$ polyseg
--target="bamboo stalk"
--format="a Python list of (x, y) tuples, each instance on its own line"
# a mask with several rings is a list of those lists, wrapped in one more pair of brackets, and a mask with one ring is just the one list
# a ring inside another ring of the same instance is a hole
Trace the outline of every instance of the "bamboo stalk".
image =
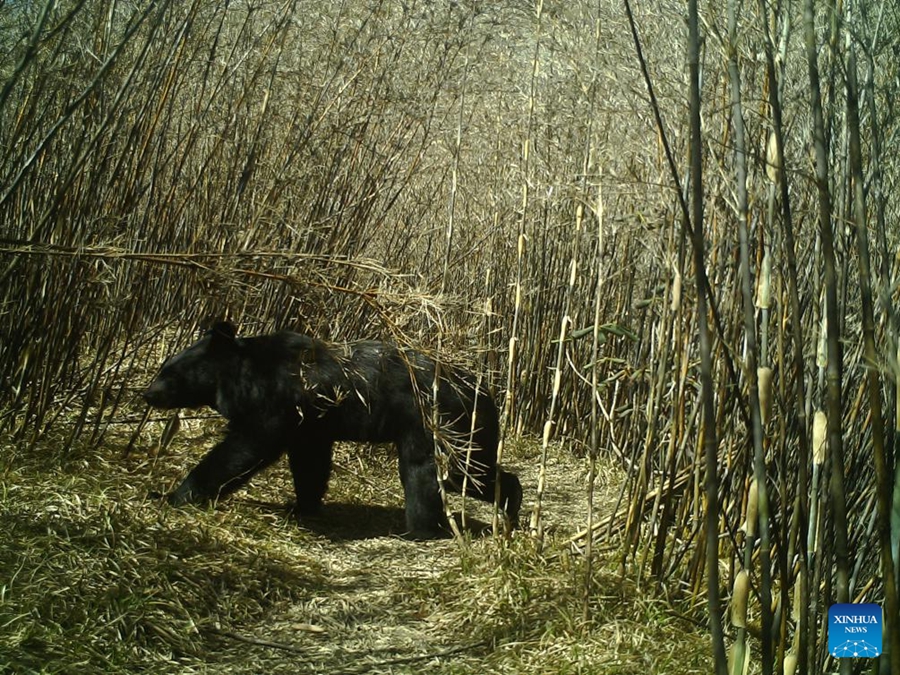
[[(746, 345), (746, 366), (744, 371), (748, 379), (752, 442), (754, 451), (753, 467), (755, 492), (758, 503), (760, 556), (762, 635), (762, 672), (767, 675), (772, 673), (773, 663), (772, 635), (771, 546), (769, 527), (769, 504), (764, 446), (763, 410), (761, 406), (758, 376), (758, 355), (749, 241), (746, 146), (741, 97), (741, 80), (738, 62), (737, 25), (737, 10), (734, 1), (728, 2), (728, 68), (731, 91), (732, 122), (734, 130), (735, 180), (740, 257), (740, 278), (743, 301), (744, 338)], [(743, 667), (744, 661), (746, 623), (739, 627), (735, 645), (735, 658), (731, 661), (734, 668)], [(751, 534), (748, 515), (748, 531), (746, 539), (743, 564), (745, 570), (750, 570), (755, 539)], [(732, 675), (739, 675), (736, 669)]]
[[(827, 329), (826, 401), (828, 420), (828, 449), (831, 462), (830, 489), (834, 522), (834, 545), (836, 569), (836, 602), (849, 603), (849, 569), (848, 530), (844, 481), (845, 464), (843, 454), (841, 409), (842, 393), (842, 358), (835, 258), (831, 215), (832, 211), (828, 172), (828, 155), (821, 95), (814, 21), (814, 6), (811, 0), (804, 0), (804, 37), (810, 84), (811, 111), (813, 116), (812, 139), (815, 157), (815, 177), (818, 199), (818, 221), (823, 253), (826, 305)], [(849, 660), (842, 660), (839, 671), (844, 675), (849, 675), (852, 669)]]
[[(598, 173), (596, 218), (597, 222), (597, 257), (600, 264), (596, 276), (594, 319), (591, 349), (592, 361), (591, 376), (591, 438), (590, 442), (587, 490), (587, 530), (591, 531), (593, 527), (594, 511), (594, 487), (597, 458), (599, 452), (601, 417), (599, 413), (600, 404), (599, 379), (600, 361), (599, 357), (600, 341), (601, 302), (603, 296), (605, 271), (602, 264), (604, 249), (604, 209), (602, 187), (602, 168)], [(583, 607), (582, 617), (586, 624), (590, 617), (590, 598), (593, 590), (592, 577), (593, 549), (593, 537), (587, 537), (585, 549), (585, 569)]]
[(858, 98), (857, 67), (854, 45), (851, 41), (848, 51), (846, 86), (849, 136), (849, 161), (853, 185), (853, 214), (855, 219), (861, 296), (862, 322), (869, 400), (873, 450), (876, 479), (877, 525), (885, 599), (883, 628), (887, 647), (879, 660), (881, 673), (893, 673), (892, 663), (900, 667), (900, 608), (898, 602), (891, 543), (891, 502), (892, 479), (885, 446), (885, 437), (881, 395), (881, 380), (877, 366), (875, 339), (874, 307), (868, 237), (868, 220), (865, 197)]
[(707, 596), (714, 663), (717, 675), (727, 675), (727, 658), (724, 647), (722, 611), (720, 604), (718, 573), (718, 520), (719, 510), (718, 487), (717, 437), (715, 423), (711, 344), (707, 323), (706, 281), (702, 272), (704, 268), (704, 221), (700, 92), (700, 45), (697, 0), (689, 0), (688, 13), (688, 49), (690, 117), (691, 215), (693, 225), (694, 265), (697, 290), (697, 315), (701, 361), (701, 373), (703, 412), (703, 443), (705, 455), (705, 507)]

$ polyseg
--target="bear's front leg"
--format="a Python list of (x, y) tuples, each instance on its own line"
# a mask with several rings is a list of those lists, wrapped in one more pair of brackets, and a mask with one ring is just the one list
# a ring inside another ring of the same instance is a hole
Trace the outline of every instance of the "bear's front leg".
[(303, 441), (296, 439), (292, 441), (288, 449), (289, 464), (295, 489), (297, 514), (301, 516), (315, 515), (320, 511), (322, 502), (327, 489), (332, 468), (333, 446), (332, 441), (310, 438)]
[(407, 437), (398, 443), (400, 476), (404, 490), (407, 537), (417, 540), (449, 537), (449, 532), (438, 485), (436, 465), (434, 459), (434, 447), (432, 438), (424, 434), (416, 434)]
[(284, 450), (277, 439), (267, 438), (265, 434), (241, 430), (229, 430), (225, 438), (206, 455), (175, 490), (166, 496), (167, 501), (174, 506), (218, 499), (233, 492), (248, 482), (253, 475), (278, 459)]

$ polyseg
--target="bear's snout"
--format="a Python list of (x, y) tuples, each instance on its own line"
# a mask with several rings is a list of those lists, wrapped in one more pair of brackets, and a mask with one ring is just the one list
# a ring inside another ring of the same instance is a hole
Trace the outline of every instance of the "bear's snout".
[(163, 408), (167, 407), (166, 404), (165, 387), (155, 380), (147, 389), (142, 392), (141, 396), (148, 405), (157, 408)]

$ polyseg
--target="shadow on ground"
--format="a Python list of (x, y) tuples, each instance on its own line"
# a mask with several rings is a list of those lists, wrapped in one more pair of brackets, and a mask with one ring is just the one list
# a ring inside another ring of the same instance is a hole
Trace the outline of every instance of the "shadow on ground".
[[(321, 512), (314, 516), (306, 516), (298, 520), (292, 509), (292, 505), (248, 499), (242, 499), (244, 503), (263, 512), (297, 522), (299, 527), (335, 543), (387, 537), (405, 538), (405, 523), (404, 510), (396, 506), (342, 502), (330, 502), (323, 505)], [(490, 536), (492, 532), (491, 523), (468, 515), (463, 523), (460, 513), (455, 513), (454, 517), (458, 529), (474, 537)], [(451, 537), (451, 532), (447, 531), (446, 539)]]

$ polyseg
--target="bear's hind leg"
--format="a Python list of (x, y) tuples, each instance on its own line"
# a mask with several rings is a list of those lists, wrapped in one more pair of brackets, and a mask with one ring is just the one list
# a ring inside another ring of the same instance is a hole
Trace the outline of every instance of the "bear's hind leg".
[(400, 476), (404, 490), (407, 537), (414, 539), (433, 539), (447, 536), (447, 524), (439, 489), (436, 467), (433, 454), (434, 450), (433, 440), (425, 434), (411, 434), (398, 443)]
[(288, 449), (288, 457), (296, 494), (296, 508), (299, 515), (314, 515), (320, 510), (323, 498), (326, 492), (332, 468), (333, 445), (330, 441), (308, 440), (302, 444), (295, 440)]
[[(466, 481), (466, 494), (482, 501), (489, 503), (494, 503), (497, 475), (499, 475), (500, 496), (499, 505), (507, 515), (513, 528), (517, 527), (522, 498), (522, 490), (520, 482), (516, 475), (498, 468), (494, 467), (486, 470), (473, 471), (474, 475)], [(460, 492), (463, 484), (463, 475), (461, 471), (454, 471), (445, 483), (447, 488), (455, 492)]]
[(206, 501), (221, 498), (233, 492), (248, 482), (253, 475), (278, 459), (282, 452), (282, 447), (278, 444), (248, 433), (231, 430), (198, 464), (175, 490), (167, 495), (167, 501), (175, 506)]
[(500, 484), (500, 505), (505, 511), (513, 528), (518, 527), (518, 518), (523, 496), (521, 484), (519, 478), (514, 474), (498, 468)]

